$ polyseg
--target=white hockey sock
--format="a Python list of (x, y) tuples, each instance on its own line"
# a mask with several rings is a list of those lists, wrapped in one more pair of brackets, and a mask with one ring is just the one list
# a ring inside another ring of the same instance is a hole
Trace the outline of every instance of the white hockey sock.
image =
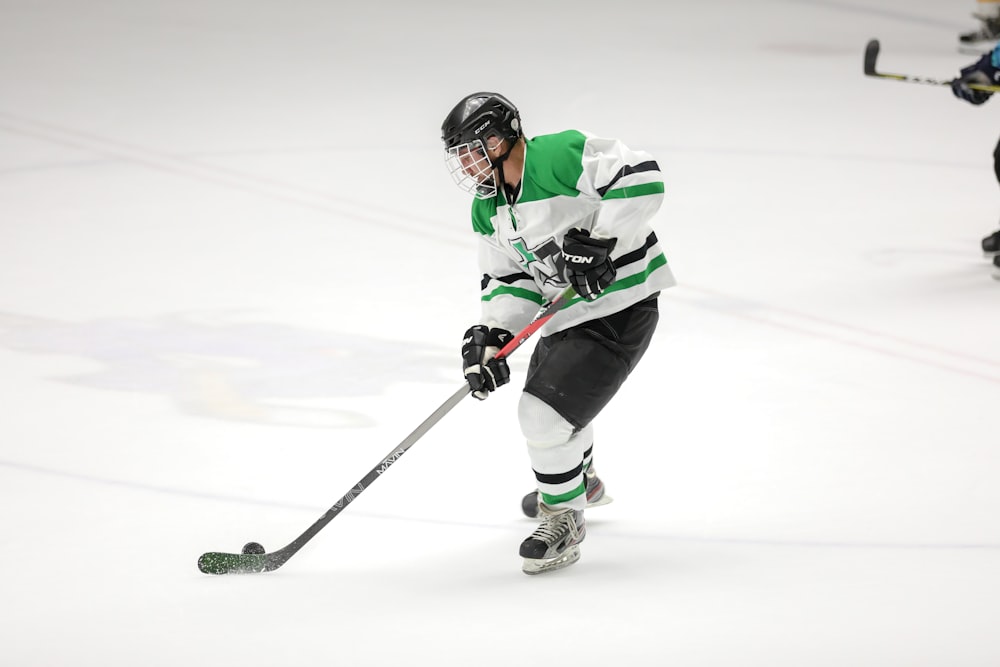
[(591, 448), (592, 429), (586, 428), (574, 435), (574, 427), (546, 403), (530, 394), (523, 393), (518, 406), (519, 422), (527, 443), (529, 456), (540, 494), (540, 501), (551, 507), (584, 509), (586, 505), (586, 484), (584, 474), (584, 452)]
[(581, 510), (586, 507), (586, 485), (583, 462), (583, 454), (588, 445), (579, 435), (560, 445), (544, 447), (534, 447), (529, 443), (528, 451), (540, 495), (540, 501), (552, 508), (569, 508)]
[(585, 445), (583, 464), (583, 469), (585, 473), (589, 470), (593, 459), (593, 425), (589, 423), (589, 425), (577, 433), (577, 437), (581, 438)]

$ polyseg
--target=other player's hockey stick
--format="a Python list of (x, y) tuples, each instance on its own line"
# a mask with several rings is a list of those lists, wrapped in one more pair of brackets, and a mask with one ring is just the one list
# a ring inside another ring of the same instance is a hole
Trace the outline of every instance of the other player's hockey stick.
[[(198, 559), (198, 568), (206, 574), (256, 573), (273, 571), (285, 563), (379, 477), (470, 392), (468, 384), (464, 384), (428, 417), (339, 500), (302, 534), (285, 547), (271, 553), (239, 553), (207, 552)], [(570, 304), (573, 290), (570, 286), (551, 302), (540, 309), (529, 324), (512, 338), (497, 354), (495, 358), (507, 358), (561, 309)]]
[[(944, 86), (950, 86), (953, 80), (943, 80), (924, 77), (880, 72), (876, 71), (876, 63), (880, 49), (880, 42), (876, 39), (872, 39), (867, 44), (864, 56), (864, 75), (869, 76), (911, 83)], [(974, 83), (965, 84), (971, 89), (989, 92), (1000, 92), (1000, 86)]]

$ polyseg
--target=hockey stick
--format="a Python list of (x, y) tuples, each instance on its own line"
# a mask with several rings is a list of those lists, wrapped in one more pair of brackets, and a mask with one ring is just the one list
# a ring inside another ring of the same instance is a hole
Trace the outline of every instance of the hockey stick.
[[(243, 553), (207, 552), (198, 559), (198, 568), (206, 574), (256, 573), (273, 571), (284, 564), (323, 528), (378, 478), (470, 392), (468, 384), (464, 384), (428, 417), (339, 500), (302, 534), (286, 546), (274, 552), (266, 553), (255, 543), (248, 543)], [(570, 286), (551, 302), (540, 309), (529, 324), (517, 334), (494, 356), (498, 359), (508, 357), (561, 309), (571, 303), (573, 290)], [(260, 553), (247, 553), (251, 546), (259, 548)]]
[[(917, 76), (878, 72), (875, 68), (880, 49), (880, 42), (876, 39), (872, 39), (867, 44), (864, 56), (864, 74), (868, 76), (894, 80), (905, 82), (941, 86), (950, 86), (953, 80), (943, 80)], [(989, 92), (1000, 92), (1000, 86), (974, 83), (965, 84), (971, 89)]]

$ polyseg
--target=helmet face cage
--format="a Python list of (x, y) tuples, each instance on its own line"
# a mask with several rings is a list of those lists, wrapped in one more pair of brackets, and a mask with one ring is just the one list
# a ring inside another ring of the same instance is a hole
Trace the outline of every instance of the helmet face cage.
[(500, 94), (483, 92), (467, 96), (450, 113), (442, 125), (442, 139), (445, 145), (445, 162), (455, 183), (462, 189), (484, 200), (496, 196), (497, 188), (493, 164), (485, 150), (486, 145), (494, 146), (492, 142), (508, 141), (510, 147), (522, 134), (518, 110)]
[(445, 153), (446, 165), (453, 180), (459, 188), (481, 199), (487, 199), (497, 196), (497, 187), (493, 172), (493, 167), (481, 139), (476, 139), (471, 142), (458, 145), (447, 149)]

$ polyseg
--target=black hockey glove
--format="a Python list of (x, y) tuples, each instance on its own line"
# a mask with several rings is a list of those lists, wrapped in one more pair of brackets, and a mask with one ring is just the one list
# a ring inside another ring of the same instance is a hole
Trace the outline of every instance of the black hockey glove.
[(498, 351), (512, 339), (512, 333), (504, 329), (490, 328), (484, 325), (476, 325), (467, 330), (463, 338), (462, 353), (464, 374), (474, 397), (480, 400), (485, 400), (490, 392), (509, 382), (510, 376), (509, 368), (505, 358), (498, 359), (494, 358)]
[(991, 84), (997, 84), (1000, 76), (1000, 69), (993, 64), (992, 53), (987, 53), (975, 63), (962, 69), (959, 77), (951, 81), (951, 87), (955, 96), (975, 105), (984, 104), (991, 96), (992, 92), (976, 90), (969, 87), (968, 83)]
[(617, 242), (617, 238), (601, 239), (591, 237), (589, 231), (574, 228), (565, 235), (562, 247), (562, 253), (566, 268), (567, 279), (579, 295), (587, 301), (593, 301), (615, 280), (616, 270), (610, 256)]

